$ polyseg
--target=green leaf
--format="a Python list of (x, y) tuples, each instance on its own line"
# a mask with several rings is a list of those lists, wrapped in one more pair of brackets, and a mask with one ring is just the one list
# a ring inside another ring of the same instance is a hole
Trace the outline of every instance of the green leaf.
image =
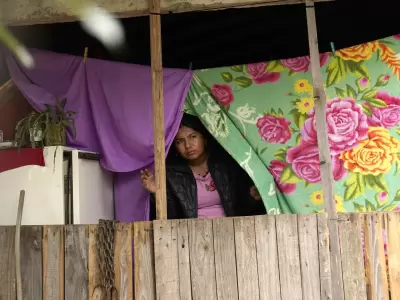
[(382, 174), (374, 176), (375, 175), (366, 175), (364, 176), (365, 180), (367, 186), (377, 192), (384, 192), (388, 193), (388, 186), (384, 178), (384, 175)]
[(400, 201), (400, 189), (398, 189), (394, 198), (394, 201)]
[(248, 87), (252, 85), (252, 80), (250, 78), (243, 76), (239, 76), (241, 77), (238, 77), (234, 79), (235, 83), (236, 83), (240, 86), (244, 88)]
[(281, 72), (285, 70), (286, 69), (284, 65), (283, 66), (279, 60), (274, 60), (276, 61), (272, 61), (268, 62), (266, 69), (266, 71), (271, 72)]
[(328, 88), (334, 84), (336, 84), (346, 77), (346, 67), (342, 59), (338, 57), (333, 57), (330, 61), (326, 69), (327, 75), (327, 79), (326, 84)]
[(362, 108), (364, 113), (368, 116), (371, 116), (372, 115), (372, 111), (369, 106), (365, 105), (367, 104), (362, 104)]
[(289, 147), (286, 146), (286, 147), (281, 148), (276, 151), (274, 155), (275, 160), (286, 161), (286, 153), (289, 148)]
[(236, 72), (243, 72), (243, 65), (234, 65), (236, 66), (232, 66), (231, 69)]
[(356, 62), (349, 60), (347, 60), (346, 62), (345, 60), (346, 68), (350, 74), (360, 75), (364, 77), (369, 78), (369, 76), (367, 68), (364, 66), (362, 61), (360, 62)]
[(375, 99), (373, 98), (375, 98), (377, 93), (378, 93), (378, 91), (374, 89), (371, 89), (367, 91), (362, 95), (361, 100)]
[(383, 108), (387, 106), (387, 104), (382, 100), (378, 99), (374, 98), (376, 99), (367, 99), (366, 101), (372, 106), (378, 108)]
[(278, 111), (278, 117), (283, 117), (284, 115), (283, 111), (279, 108)]
[(221, 75), (222, 79), (227, 83), (228, 83), (232, 82), (233, 78), (232, 74), (229, 72), (222, 72)]
[(299, 129), (301, 129), (303, 127), (304, 123), (308, 118), (309, 117), (305, 114), (299, 114), (299, 119), (297, 124)]
[(291, 166), (289, 165), (283, 169), (283, 170), (280, 177), (280, 182), (288, 183), (291, 184), (295, 184), (302, 180), (295, 174)]
[(271, 115), (276, 116), (277, 115), (274, 109), (272, 107), (271, 109)]
[(354, 89), (354, 88), (347, 84), (346, 83), (346, 88), (347, 96), (353, 98), (351, 99), (356, 99), (357, 97), (357, 93)]
[(390, 204), (381, 208), (380, 210), (387, 211), (392, 211), (398, 207), (399, 205), (399, 203), (395, 203), (397, 204)]
[(296, 145), (299, 145), (301, 141), (301, 137), (302, 137), (300, 133), (298, 135), (297, 133), (296, 141)]
[(359, 204), (355, 203), (353, 203), (355, 211), (358, 212), (364, 212), (366, 211), (365, 207)]
[(265, 147), (258, 153), (262, 154), (269, 148), (267, 147)]
[(340, 98), (346, 97), (346, 93), (343, 89), (336, 87), (335, 86), (335, 91), (336, 95)]
[(379, 43), (382, 44), (390, 46), (392, 46), (396, 45), (396, 44), (390, 41), (386, 40), (379, 40)]
[(345, 186), (344, 199), (346, 201), (357, 198), (363, 194), (364, 194), (365, 188), (365, 180), (363, 175), (359, 173), (352, 173), (345, 182), (344, 185)]
[(292, 72), (294, 71), (290, 70), (289, 69), (288, 76), (294, 76), (298, 73), (296, 72)]
[(366, 210), (366, 211), (371, 212), (375, 211), (377, 210), (373, 203), (372, 203), (366, 199), (365, 201), (366, 205), (365, 204)]

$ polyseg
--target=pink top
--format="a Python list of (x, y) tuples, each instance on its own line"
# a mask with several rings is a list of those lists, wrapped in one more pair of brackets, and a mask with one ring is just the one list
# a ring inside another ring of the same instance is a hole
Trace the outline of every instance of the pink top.
[(225, 213), (222, 205), (220, 197), (210, 173), (208, 173), (205, 177), (195, 174), (194, 175), (197, 184), (198, 204), (198, 218), (212, 218), (225, 217)]

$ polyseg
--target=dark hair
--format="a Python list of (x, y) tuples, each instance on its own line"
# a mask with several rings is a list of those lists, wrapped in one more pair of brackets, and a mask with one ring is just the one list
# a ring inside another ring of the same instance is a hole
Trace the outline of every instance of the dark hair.
[(180, 124), (180, 128), (183, 127), (187, 127), (192, 129), (202, 134), (205, 139), (209, 139), (208, 138), (210, 134), (199, 119), (198, 117), (188, 114), (184, 113)]
[[(214, 150), (214, 145), (216, 142), (212, 136), (205, 127), (202, 123), (198, 117), (188, 114), (184, 113), (180, 124), (180, 128), (183, 127), (187, 127), (192, 129), (200, 133), (207, 142), (207, 151), (211, 151), (215, 151), (210, 149), (213, 148)], [(179, 155), (175, 147), (176, 146), (171, 146), (168, 154), (166, 159), (168, 164), (182, 163), (186, 161)]]

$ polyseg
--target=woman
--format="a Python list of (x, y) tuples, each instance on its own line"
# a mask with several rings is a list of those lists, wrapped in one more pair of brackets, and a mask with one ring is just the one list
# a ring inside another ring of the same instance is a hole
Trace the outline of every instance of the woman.
[[(185, 114), (175, 139), (172, 151), (168, 157), (166, 170), (167, 192), (167, 211), (168, 219), (197, 218), (209, 218), (265, 214), (265, 210), (258, 192), (248, 176), (232, 158), (224, 151), (218, 151), (217, 143), (215, 143), (198, 118)], [(156, 189), (155, 182), (153, 174), (148, 169), (141, 171), (142, 186), (154, 196)]]

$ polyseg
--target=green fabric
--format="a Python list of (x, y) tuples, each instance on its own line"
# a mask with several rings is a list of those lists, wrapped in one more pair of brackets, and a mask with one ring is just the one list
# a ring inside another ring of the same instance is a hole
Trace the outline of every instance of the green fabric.
[[(312, 83), (309, 56), (292, 59), (204, 70), (195, 72), (184, 110), (198, 116), (217, 140), (249, 174), (258, 188), (269, 214), (284, 213), (306, 213), (322, 211), (323, 200), (320, 182), (318, 150), (314, 125)], [(333, 54), (321, 54), (320, 59), (327, 96), (327, 121), (333, 172), (335, 180), (335, 195), (338, 211), (384, 211), (400, 209), (400, 166), (399, 161), (400, 139), (400, 54), (400, 35), (340, 50)]]

